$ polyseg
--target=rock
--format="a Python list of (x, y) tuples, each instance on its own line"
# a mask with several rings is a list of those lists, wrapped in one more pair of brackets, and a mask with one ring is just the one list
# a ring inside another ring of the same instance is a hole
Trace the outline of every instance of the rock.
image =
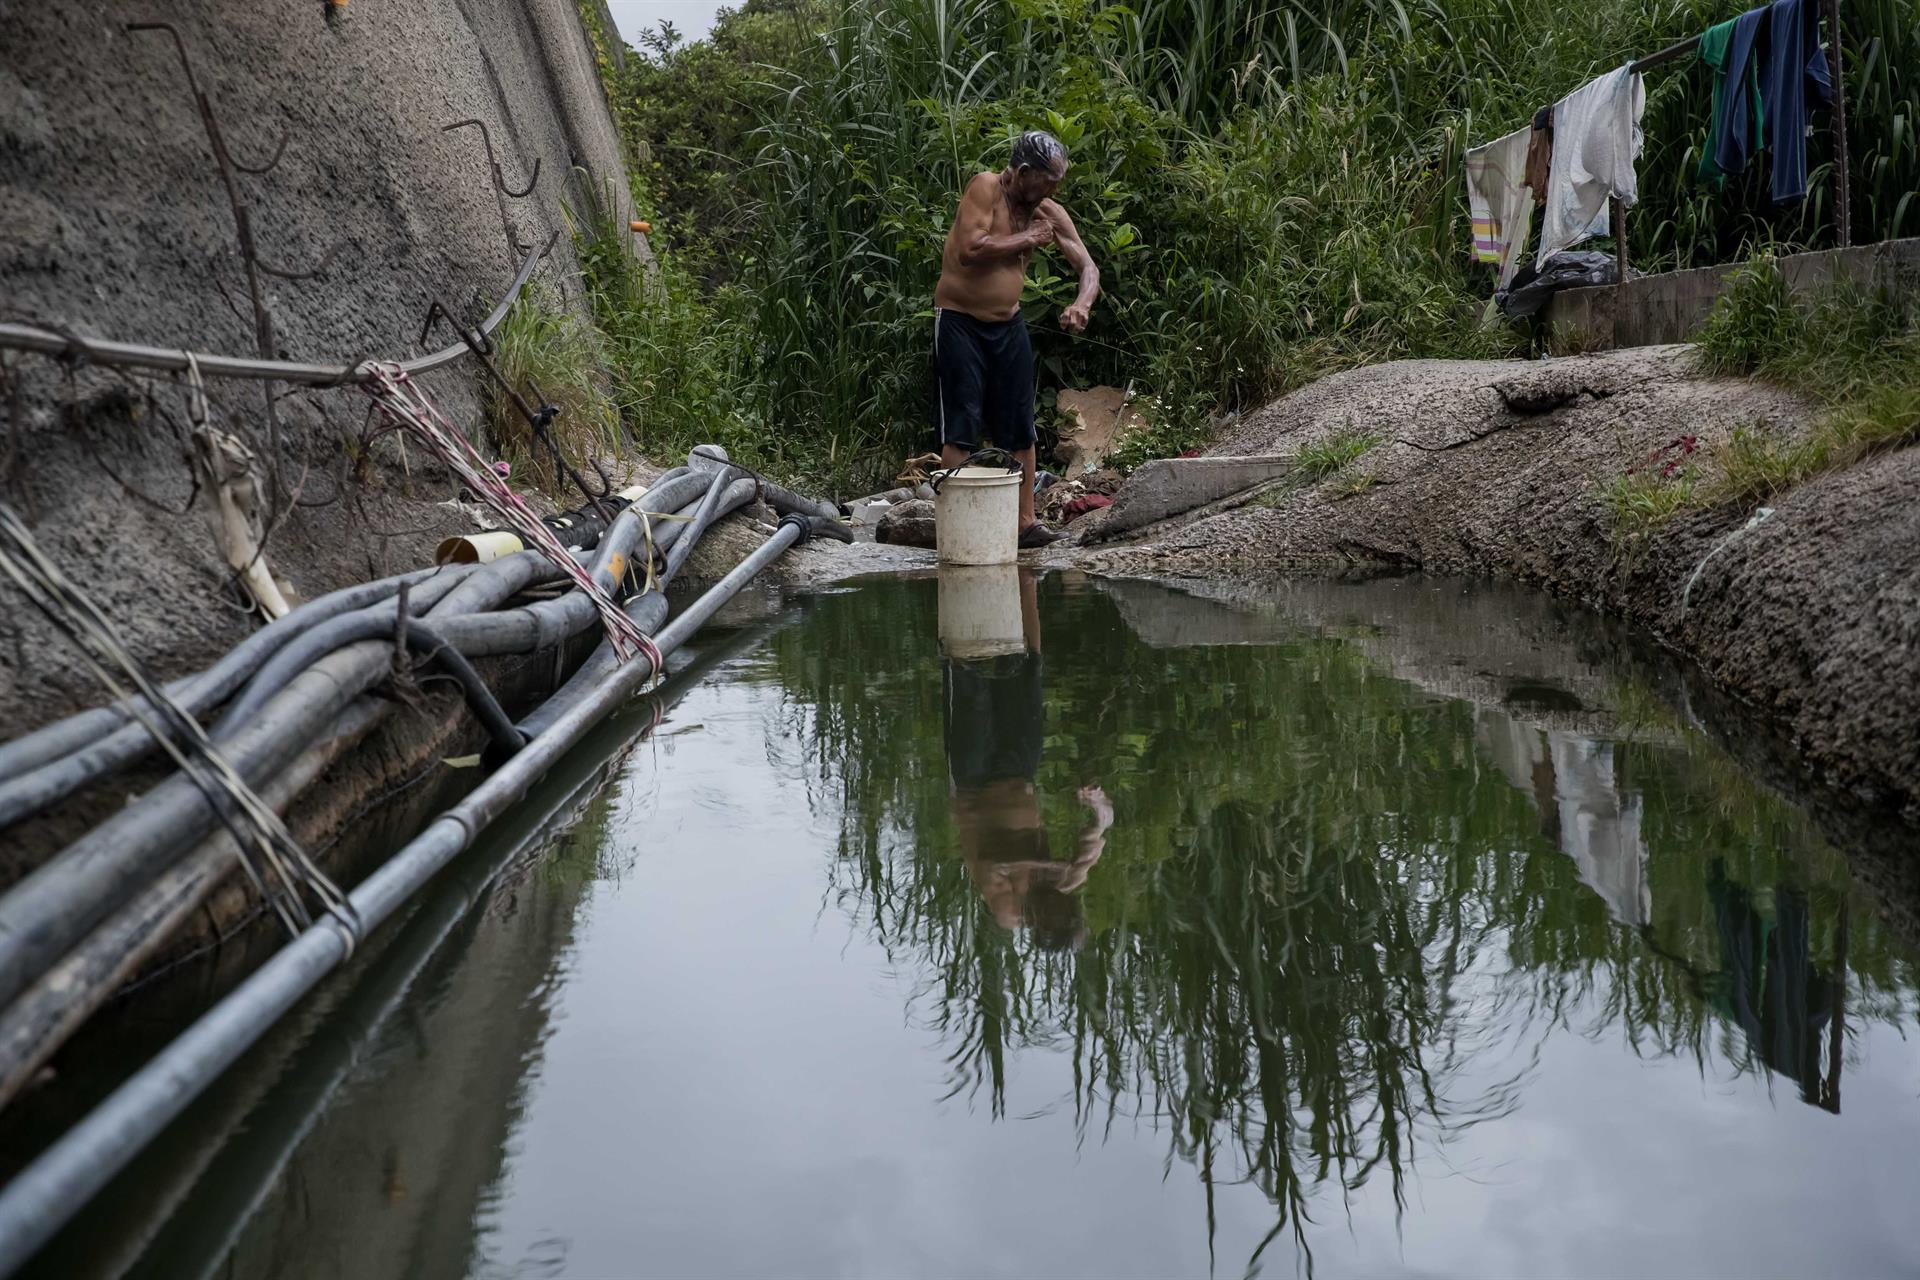
[(876, 540), (881, 543), (934, 549), (936, 544), (934, 503), (923, 499), (914, 499), (894, 505), (881, 516), (876, 531)]
[(1136, 469), (1121, 488), (1101, 532), (1102, 537), (1113, 537), (1198, 508), (1289, 474), (1295, 464), (1291, 454), (1218, 458), (1166, 459), (1149, 462)]
[(1058, 393), (1057, 406), (1063, 420), (1061, 435), (1055, 454), (1061, 465), (1063, 478), (1071, 480), (1103, 467), (1106, 459), (1128, 436), (1145, 427), (1145, 417), (1130, 405), (1127, 391), (1110, 386), (1099, 386), (1084, 390), (1064, 390)]

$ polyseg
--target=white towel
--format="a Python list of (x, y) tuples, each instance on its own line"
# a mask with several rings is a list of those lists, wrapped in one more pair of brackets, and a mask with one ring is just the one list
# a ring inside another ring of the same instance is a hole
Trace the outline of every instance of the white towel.
[(1536, 264), (1543, 267), (1554, 254), (1595, 235), (1608, 234), (1608, 199), (1618, 197), (1627, 208), (1637, 203), (1637, 182), (1634, 165), (1644, 145), (1640, 125), (1645, 103), (1644, 78), (1624, 66), (1585, 85), (1556, 104), (1549, 185)]
[(1515, 275), (1532, 226), (1533, 192), (1525, 182), (1525, 162), (1533, 131), (1530, 124), (1502, 138), (1465, 152), (1465, 169), (1472, 218), (1475, 256), (1479, 261), (1499, 264), (1499, 287), (1507, 288)]

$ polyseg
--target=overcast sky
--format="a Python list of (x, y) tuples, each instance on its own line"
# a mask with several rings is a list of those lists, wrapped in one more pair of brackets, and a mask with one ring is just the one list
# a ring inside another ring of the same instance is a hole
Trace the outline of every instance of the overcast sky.
[(663, 18), (671, 21), (679, 32), (689, 41), (704, 37), (712, 27), (718, 5), (717, 0), (608, 0), (608, 7), (621, 33), (629, 44), (637, 43), (638, 34), (642, 29), (654, 26)]

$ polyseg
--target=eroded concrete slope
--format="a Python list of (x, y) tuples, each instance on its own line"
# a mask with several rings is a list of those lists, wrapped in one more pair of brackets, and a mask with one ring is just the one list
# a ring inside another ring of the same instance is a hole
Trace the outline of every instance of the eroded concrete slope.
[(1701, 486), (1715, 478), (1712, 449), (1742, 426), (1787, 436), (1806, 431), (1814, 410), (1791, 393), (1749, 381), (1698, 377), (1688, 347), (1665, 347), (1541, 362), (1396, 362), (1333, 376), (1250, 416), (1218, 451), (1235, 454), (1282, 453), (1350, 429), (1377, 434), (1382, 442), (1334, 476), (1240, 507), (1149, 532), (1131, 545), (1086, 548), (1080, 562), (1111, 571), (1206, 573), (1228, 566), (1386, 564), (1446, 573), (1507, 575), (1623, 613), (1702, 665), (1709, 677), (1778, 724), (1814, 775), (1868, 807), (1920, 818), (1920, 449), (1895, 450), (1817, 478), (1769, 501), (1774, 515), (1748, 529), (1756, 502), (1688, 508), (1643, 541), (1620, 538), (1599, 487), (1684, 437), (1694, 437)]

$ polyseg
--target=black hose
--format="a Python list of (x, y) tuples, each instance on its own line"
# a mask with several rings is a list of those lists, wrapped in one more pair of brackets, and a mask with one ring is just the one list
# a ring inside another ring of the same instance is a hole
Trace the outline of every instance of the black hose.
[(849, 544), (854, 541), (852, 531), (839, 518), (797, 513), (786, 514), (779, 523), (782, 528), (792, 524), (800, 530), (799, 543), (805, 543), (815, 537), (823, 537)]
[[(403, 583), (423, 590), (425, 583), (447, 579), (450, 588), (472, 572), (475, 566), (449, 566), (420, 569), (345, 588), (311, 600), (249, 636), (203, 672), (168, 683), (164, 691), (195, 716), (221, 703), (288, 640), (329, 618), (391, 598)], [(134, 720), (129, 707), (145, 699), (128, 699), (72, 715), (0, 746), (0, 782), (8, 781), (66, 757), (129, 725), (144, 738), (147, 731)]]
[[(335, 618), (309, 629), (263, 664), (211, 728), (209, 735), (216, 743), (230, 737), (290, 681), (326, 655), (361, 639), (390, 638), (397, 613), (393, 608), (375, 606)], [(527, 551), (503, 558), (490, 564), (496, 590), (504, 590), (509, 597), (547, 576), (558, 577), (560, 572), (538, 553)], [(429, 606), (451, 600), (451, 594), (441, 592), (441, 599), (418, 602), (409, 596), (409, 613), (424, 613)], [(383, 621), (386, 629), (371, 625)]]
[(797, 513), (832, 518), (848, 514), (837, 504), (820, 499), (809, 498), (767, 479), (751, 468), (732, 462), (724, 449), (714, 445), (701, 445), (691, 451), (689, 463), (697, 471), (710, 471), (716, 468), (726, 468), (740, 476), (754, 479), (768, 502), (776, 512), (783, 514)]
[[(41, 767), (0, 784), (0, 830), (40, 812), (95, 781), (157, 751), (161, 746), (145, 726), (136, 720)], [(261, 670), (287, 665), (286, 654), (311, 653), (289, 672), (288, 678), (337, 645), (314, 648), (313, 638), (337, 626), (345, 619), (314, 617), (303, 627), (281, 633), (277, 650), (259, 646), (249, 659), (261, 662)], [(214, 699), (226, 677), (216, 681), (212, 675), (226, 667), (231, 674), (246, 664), (222, 660), (193, 686), (175, 699), (190, 716), (198, 716)], [(408, 594), (410, 610), (423, 611), (455, 589), (470, 570), (464, 567), (457, 571), (424, 580)], [(376, 604), (368, 608), (392, 615), (390, 610)], [(370, 610), (343, 615), (348, 620)], [(265, 635), (264, 629), (248, 640)]]
[[(440, 633), (429, 625), (410, 619), (405, 632), (408, 645), (440, 663), (460, 683), (469, 706), (499, 749), (509, 755), (518, 751), (526, 741), (470, 662)], [(399, 619), (390, 616), (386, 621), (390, 633), (397, 628)]]

